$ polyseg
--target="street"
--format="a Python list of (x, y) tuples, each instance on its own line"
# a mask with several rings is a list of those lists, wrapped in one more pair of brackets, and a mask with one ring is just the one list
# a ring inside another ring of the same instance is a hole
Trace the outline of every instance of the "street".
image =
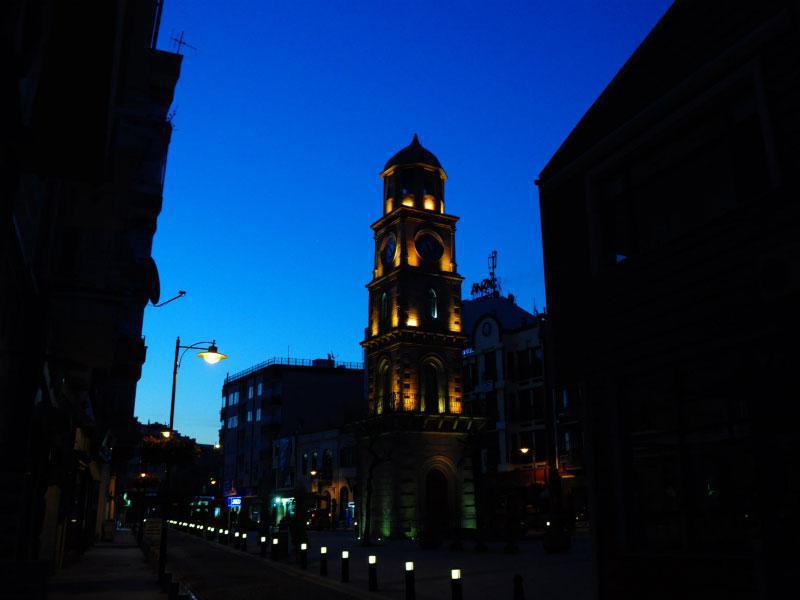
[[(202, 600), (264, 598), (267, 590), (275, 598), (351, 598), (344, 590), (350, 590), (361, 597), (367, 597), (367, 555), (377, 555), (379, 595), (386, 598), (403, 599), (404, 561), (414, 561), (417, 598), (424, 600), (448, 598), (450, 594), (450, 569), (459, 568), (462, 572), (464, 599), (492, 598), (512, 598), (514, 574), (523, 575), (526, 597), (547, 600), (588, 600), (591, 596), (590, 542), (587, 535), (576, 535), (571, 553), (550, 555), (544, 553), (538, 540), (521, 542), (519, 554), (504, 554), (500, 543), (489, 544), (489, 552), (475, 552), (467, 542), (464, 550), (453, 551), (445, 547), (437, 550), (423, 550), (413, 541), (393, 541), (369, 548), (360, 547), (350, 532), (309, 532), (309, 566), (305, 574), (300, 570), (293, 557), (276, 564), (268, 558), (260, 559), (255, 532), (250, 532), (247, 558), (241, 551), (180, 532), (171, 533), (168, 566)], [(340, 584), (341, 549), (350, 551), (350, 584)], [(319, 549), (324, 544), (328, 549), (328, 578), (319, 577)], [(333, 587), (319, 587), (327, 583)]]

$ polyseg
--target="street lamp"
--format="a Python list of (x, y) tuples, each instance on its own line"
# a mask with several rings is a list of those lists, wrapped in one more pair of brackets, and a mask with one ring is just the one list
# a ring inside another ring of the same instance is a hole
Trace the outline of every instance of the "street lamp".
[[(208, 364), (216, 364), (228, 356), (219, 352), (215, 340), (197, 342), (188, 346), (181, 345), (180, 337), (176, 337), (171, 395), (169, 429), (161, 434), (168, 439), (174, 431), (174, 416), (177, 376), (184, 356), (189, 350), (207, 348), (197, 354)], [(168, 493), (169, 494), (171, 475), (171, 462), (167, 459), (165, 482), (162, 505), (161, 539), (160, 544), (158, 572), (159, 580), (163, 582), (166, 566), (167, 542), (168, 529), (167, 522), (169, 503)]]

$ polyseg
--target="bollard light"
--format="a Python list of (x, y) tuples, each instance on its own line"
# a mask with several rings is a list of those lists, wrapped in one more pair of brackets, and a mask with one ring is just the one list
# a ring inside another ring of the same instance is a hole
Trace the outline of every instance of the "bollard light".
[(267, 546), (267, 537), (262, 535), (261, 537), (260, 535), (260, 554), (261, 558), (266, 556)]
[(451, 596), (452, 600), (463, 600), (463, 595), (461, 577), (461, 569), (451, 569)]
[(265, 544), (266, 542), (266, 538), (265, 536), (261, 536), (260, 541), (260, 543)]
[(327, 547), (323, 545), (320, 549), (320, 576), (327, 576), (328, 572), (327, 567)]
[(414, 563), (411, 561), (405, 561), (405, 600), (415, 600), (416, 596), (415, 591), (415, 586)]
[(246, 539), (247, 537), (247, 533), (243, 533), (242, 536), (243, 539)]
[(377, 591), (377, 559), (376, 555), (368, 555), (368, 587), (369, 591)]
[(327, 548), (326, 546), (322, 546), (320, 549), (321, 554), (327, 554)]
[(234, 534), (237, 539), (240, 535), (241, 534), (237, 531), (236, 530), (235, 534)]
[(349, 550), (341, 550), (341, 582), (345, 583), (349, 582)]
[(279, 538), (275, 537), (272, 540), (270, 555), (271, 560), (279, 560)]
[(300, 554), (299, 558), (300, 562), (300, 566), (303, 570), (307, 569), (307, 558), (308, 554), (307, 549), (307, 543), (303, 542), (300, 545)]

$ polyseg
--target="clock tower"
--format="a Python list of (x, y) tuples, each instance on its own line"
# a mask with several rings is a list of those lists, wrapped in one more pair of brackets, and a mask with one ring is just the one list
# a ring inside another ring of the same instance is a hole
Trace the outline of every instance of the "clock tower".
[(368, 381), (368, 423), (370, 434), (369, 451), (362, 451), (362, 529), (367, 518), (372, 535), (416, 537), (441, 540), (455, 530), (476, 527), (471, 456), (464, 441), (467, 432), (482, 425), (482, 420), (462, 415), (461, 359), (466, 340), (461, 331), (461, 276), (457, 273), (455, 236), (457, 217), (445, 213), (445, 172), (435, 155), (423, 147), (415, 134), (411, 144), (398, 152), (387, 162), (381, 175), (383, 182), (382, 216), (372, 226), (375, 242), (373, 277), (369, 285), (369, 315), (364, 346)]

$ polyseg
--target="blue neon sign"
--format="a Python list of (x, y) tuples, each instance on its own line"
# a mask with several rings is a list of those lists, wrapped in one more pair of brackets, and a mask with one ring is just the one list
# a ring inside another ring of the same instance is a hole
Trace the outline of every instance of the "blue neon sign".
[(239, 496), (236, 496), (232, 497), (228, 497), (227, 499), (227, 503), (228, 507), (237, 507), (241, 506), (242, 502), (242, 498)]

